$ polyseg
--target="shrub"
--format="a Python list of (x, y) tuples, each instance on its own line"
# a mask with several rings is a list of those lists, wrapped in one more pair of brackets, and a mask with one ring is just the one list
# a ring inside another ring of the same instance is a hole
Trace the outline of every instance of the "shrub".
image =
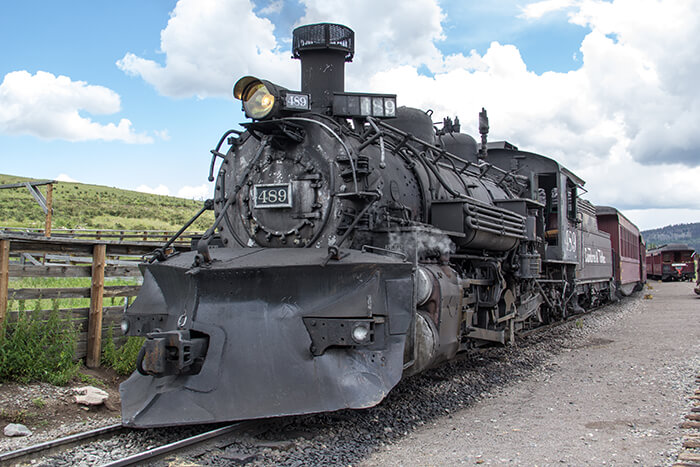
[(146, 338), (130, 336), (121, 347), (117, 348), (114, 342), (114, 335), (113, 328), (109, 327), (107, 339), (103, 346), (102, 355), (102, 364), (112, 368), (120, 375), (129, 375), (135, 370), (137, 357), (140, 350)]
[(60, 319), (58, 308), (54, 308), (49, 314), (48, 319), (42, 320), (38, 308), (31, 312), (20, 312), (16, 323), (4, 322), (0, 331), (0, 381), (12, 380), (24, 383), (35, 381), (43, 381), (57, 385), (66, 385), (77, 372), (79, 365), (74, 361), (78, 332), (69, 320)]

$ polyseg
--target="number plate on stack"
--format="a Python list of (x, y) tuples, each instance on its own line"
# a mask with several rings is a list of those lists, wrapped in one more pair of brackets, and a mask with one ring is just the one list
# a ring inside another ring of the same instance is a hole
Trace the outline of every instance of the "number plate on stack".
[(277, 208), (292, 207), (292, 190), (291, 183), (286, 184), (254, 185), (254, 208)]

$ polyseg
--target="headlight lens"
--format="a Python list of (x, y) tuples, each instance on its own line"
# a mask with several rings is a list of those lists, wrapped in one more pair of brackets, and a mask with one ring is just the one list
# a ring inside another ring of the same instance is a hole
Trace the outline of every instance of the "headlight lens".
[(368, 323), (361, 323), (354, 326), (352, 333), (352, 337), (356, 342), (361, 344), (365, 343), (369, 340), (370, 336), (370, 331)]
[(431, 273), (426, 269), (422, 267), (418, 267), (415, 276), (415, 288), (417, 304), (419, 306), (426, 303), (432, 294), (433, 289), (433, 285)]
[(123, 334), (126, 335), (129, 330), (130, 326), (130, 325), (129, 321), (125, 318), (121, 320), (120, 327)]
[(268, 115), (274, 106), (275, 102), (275, 97), (261, 81), (248, 87), (242, 97), (244, 109), (247, 116), (254, 119), (263, 119)]

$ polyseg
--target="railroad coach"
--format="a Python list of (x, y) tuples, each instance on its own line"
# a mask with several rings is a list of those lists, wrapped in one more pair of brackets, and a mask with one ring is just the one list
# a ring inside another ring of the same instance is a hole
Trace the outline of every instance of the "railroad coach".
[(696, 287), (694, 288), (694, 292), (699, 295), (700, 295), (700, 252), (696, 252), (695, 251), (694, 256), (696, 271), (695, 277), (696, 281)]
[(636, 290), (640, 290), (646, 280), (647, 270), (644, 259), (646, 254), (645, 245), (639, 229), (620, 212), (616, 208), (607, 206), (596, 206), (598, 227), (610, 235), (613, 258), (613, 276), (618, 290), (624, 295), (628, 295)]
[(647, 268), (649, 277), (663, 281), (680, 280), (692, 280), (695, 273), (694, 262), (692, 258), (693, 253), (693, 249), (686, 244), (675, 243), (660, 246), (647, 252), (646, 257)]

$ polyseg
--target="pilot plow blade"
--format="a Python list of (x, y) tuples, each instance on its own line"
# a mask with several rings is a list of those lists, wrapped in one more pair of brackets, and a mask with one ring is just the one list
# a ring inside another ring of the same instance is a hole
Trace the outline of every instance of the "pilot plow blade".
[(330, 261), (324, 267), (325, 251), (305, 249), (212, 249), (212, 263), (204, 267), (194, 265), (195, 253), (178, 255), (163, 262), (143, 265), (144, 283), (138, 297), (124, 315), (130, 334), (147, 337), (137, 363), (138, 370), (120, 386), (123, 424), (130, 426), (144, 427), (217, 422), (369, 407), (378, 404), (401, 379), (405, 341), (414, 317), (412, 264), (384, 256), (355, 251), (338, 261)]

